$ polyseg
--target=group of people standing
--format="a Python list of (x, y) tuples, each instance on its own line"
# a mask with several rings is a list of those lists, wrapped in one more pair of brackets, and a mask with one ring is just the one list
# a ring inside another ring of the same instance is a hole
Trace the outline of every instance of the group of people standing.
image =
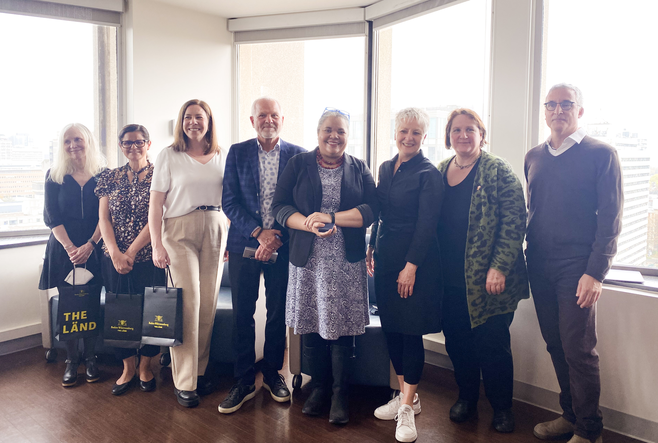
[[(374, 275), (377, 302), (391, 360), (400, 384), (400, 394), (374, 411), (376, 418), (397, 421), (395, 437), (403, 443), (417, 440), (414, 416), (422, 411), (417, 391), (424, 364), (423, 334), (443, 331), (460, 393), (448, 415), (457, 423), (476, 418), (481, 374), (486, 395), (494, 411), (492, 426), (501, 433), (515, 430), (512, 410), (513, 366), (509, 328), (519, 301), (529, 297), (530, 282), (543, 335), (554, 363), (561, 390), (562, 418), (536, 426), (535, 435), (540, 439), (571, 438), (570, 443), (601, 442), (602, 421), (598, 403), (600, 387), (596, 350), (595, 306), (616, 249), (623, 201), (619, 161), (613, 148), (587, 136), (577, 123), (584, 110), (581, 92), (574, 85), (560, 84), (548, 91), (545, 116), (552, 136), (526, 155), (528, 213), (521, 182), (506, 161), (484, 150), (487, 132), (482, 120), (472, 109), (455, 109), (448, 118), (444, 143), (456, 153), (436, 166), (421, 152), (430, 124), (428, 113), (418, 108), (403, 109), (395, 117), (395, 138), (398, 154), (380, 166), (377, 185), (365, 162), (346, 153), (351, 115), (339, 109), (325, 108), (317, 125), (318, 145), (312, 152), (282, 140), (283, 112), (278, 100), (266, 97), (253, 102), (250, 120), (258, 137), (232, 146), (225, 160), (219, 153), (211, 110), (204, 101), (191, 100), (180, 108), (174, 143), (159, 154), (154, 167), (145, 156), (151, 144), (145, 127), (129, 124), (118, 136), (128, 164), (115, 170), (102, 170), (102, 161), (89, 130), (78, 124), (64, 128), (59, 158), (46, 180), (46, 224), (52, 228), (40, 288), (57, 287), (73, 266), (87, 262), (96, 250), (107, 287), (127, 273), (140, 290), (165, 276), (161, 269), (169, 265), (175, 286), (183, 288), (184, 324), (183, 345), (172, 348), (172, 371), (178, 403), (189, 408), (199, 404), (199, 397), (215, 388), (206, 370), (225, 247), (228, 254), (234, 317), (233, 341), (236, 383), (219, 406), (219, 413), (233, 413), (256, 395), (255, 316), (261, 273), (264, 277), (267, 313), (263, 362), (259, 365), (265, 387), (276, 402), (288, 402), (291, 396), (282, 374), (287, 325), (302, 336), (303, 355), (311, 377), (311, 391), (301, 411), (315, 417), (329, 408), (329, 422), (342, 425), (349, 421), (348, 388), (355, 351), (354, 340), (369, 323), (367, 274)], [(156, 388), (149, 361), (159, 350), (144, 346), (140, 351), (142, 362), (137, 369), (132, 351), (118, 351), (125, 368), (112, 393), (124, 394), (137, 380), (144, 392)], [(77, 347), (69, 345), (64, 387), (75, 384), (79, 359)], [(86, 380), (98, 380), (92, 340), (85, 340)], [(523, 251), (527, 227), (527, 269)], [(372, 225), (368, 246), (365, 231)], [(244, 248), (255, 250), (250, 259)], [(103, 251), (97, 247), (102, 233)]]

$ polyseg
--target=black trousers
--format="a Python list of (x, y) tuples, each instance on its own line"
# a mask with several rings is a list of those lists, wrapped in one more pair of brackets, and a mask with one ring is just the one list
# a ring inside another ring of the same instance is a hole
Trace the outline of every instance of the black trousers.
[[(411, 385), (418, 385), (423, 371), (425, 354), (422, 335), (413, 335), (388, 332), (384, 331), (391, 361), (398, 376), (403, 376), (405, 382)], [(401, 385), (400, 390), (404, 389)]]
[[(110, 292), (116, 292), (119, 288), (119, 278), (122, 278), (120, 290), (128, 290), (128, 284), (126, 278), (130, 279), (130, 288), (138, 293), (144, 294), (145, 287), (154, 285), (161, 286), (165, 284), (165, 270), (156, 267), (151, 260), (135, 263), (131, 272), (122, 276), (117, 272), (110, 257), (103, 254), (102, 259), (102, 266), (103, 278), (106, 290)], [(157, 355), (160, 351), (160, 347), (152, 345), (145, 345), (140, 349), (114, 348), (116, 358), (122, 360), (135, 355), (138, 353), (146, 357), (152, 357)]]
[(468, 401), (478, 401), (481, 373), (487, 398), (494, 410), (508, 409), (512, 407), (513, 384), (513, 363), (509, 327), (513, 319), (514, 313), (503, 314), (490, 317), (485, 323), (475, 328), (471, 328), (465, 288), (446, 287), (444, 292), (443, 323), (446, 349), (453, 363), (455, 376), (459, 389), (459, 398)]
[(231, 284), (234, 323), (233, 330), (233, 347), (236, 360), (234, 368), (234, 376), (246, 384), (253, 384), (255, 380), (255, 324), (254, 317), (259, 291), (261, 271), (264, 275), (267, 314), (266, 318), (264, 352), (264, 364), (263, 369), (279, 371), (282, 367), (285, 349), (286, 332), (285, 319), (285, 310), (289, 260), (287, 254), (280, 253), (275, 264), (267, 264), (257, 260), (245, 258), (239, 253), (229, 252), (229, 273)]
[(587, 439), (597, 439), (603, 430), (602, 415), (599, 406), (600, 389), (599, 358), (595, 348), (597, 342), (596, 323), (596, 305), (590, 308), (580, 308), (577, 304), (576, 294), (579, 281), (587, 268), (588, 258), (575, 259), (551, 260), (534, 259), (528, 256), (528, 271), (533, 297), (541, 331), (552, 359), (560, 387), (560, 405), (563, 410), (563, 417), (570, 422), (575, 424), (575, 434)]

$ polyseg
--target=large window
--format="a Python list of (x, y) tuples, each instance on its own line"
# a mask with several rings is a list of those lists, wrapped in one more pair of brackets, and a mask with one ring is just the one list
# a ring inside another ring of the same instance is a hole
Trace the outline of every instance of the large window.
[(36, 17), (0, 13), (0, 59), (3, 63), (0, 73), (0, 95), (2, 102), (0, 109), (0, 235), (43, 228), (43, 188), (45, 173), (51, 166), (57, 151), (59, 131), (68, 123), (77, 122), (84, 124), (94, 133), (111, 166), (116, 168), (117, 100), (117, 33), (115, 27)]
[(448, 115), (455, 109), (465, 107), (473, 109), (487, 122), (487, 115), (489, 83), (489, 55), (490, 51), (489, 0), (470, 0), (378, 30), (377, 35), (377, 88), (375, 160), (377, 167), (384, 161), (393, 157), (397, 152), (394, 136), (394, 120), (396, 112), (407, 107), (421, 107), (430, 114), (430, 126), (423, 150), (426, 156), (435, 164), (454, 153), (445, 149), (445, 127)]
[[(621, 234), (615, 264), (658, 267), (658, 154), (658, 137), (655, 130), (655, 105), (658, 101), (658, 84), (655, 79), (654, 44), (656, 40), (653, 21), (658, 11), (658, 3), (639, 1), (620, 2), (611, 0), (547, 0), (545, 12), (546, 39), (544, 43), (545, 66), (542, 99), (552, 84), (567, 82), (577, 85), (583, 91), (585, 111), (580, 124), (592, 136), (605, 141), (616, 148), (622, 164), (625, 200)], [(550, 133), (544, 121), (539, 126), (544, 130), (540, 140), (545, 140)]]
[(347, 152), (359, 158), (365, 158), (364, 131), (365, 37), (351, 37), (285, 42), (242, 44), (238, 45), (239, 124), (239, 140), (254, 138), (255, 134), (249, 120), (251, 103), (260, 96), (271, 96), (281, 103), (285, 119), (281, 138), (311, 150), (317, 146), (317, 121), (326, 107), (336, 108), (348, 112), (351, 116), (349, 138)]

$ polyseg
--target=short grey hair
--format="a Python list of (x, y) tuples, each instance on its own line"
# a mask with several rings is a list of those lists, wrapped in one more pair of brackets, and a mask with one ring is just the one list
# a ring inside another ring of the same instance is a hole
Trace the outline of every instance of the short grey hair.
[(430, 122), (430, 118), (427, 112), (420, 108), (411, 107), (400, 110), (396, 115), (395, 120), (395, 131), (397, 132), (404, 122), (410, 122), (414, 120), (420, 125), (423, 133), (423, 135), (427, 134), (429, 128)]
[(576, 101), (579, 107), (584, 107), (584, 100), (583, 95), (580, 89), (576, 86), (572, 84), (566, 83), (558, 83), (550, 88), (547, 95), (551, 93), (554, 89), (569, 89), (573, 91), (576, 97)]
[(327, 111), (322, 114), (318, 122), (317, 131), (318, 135), (324, 122), (325, 121), (330, 117), (338, 117), (344, 120), (347, 124), (347, 131), (345, 132), (349, 133), (349, 130), (350, 122), (347, 116), (344, 114), (338, 111)]
[(264, 100), (274, 101), (277, 105), (279, 108), (280, 115), (283, 115), (283, 109), (279, 101), (272, 97), (268, 96), (263, 96), (258, 98), (252, 103), (251, 110), (251, 114), (249, 114), (253, 117), (256, 117), (256, 106), (259, 101)]

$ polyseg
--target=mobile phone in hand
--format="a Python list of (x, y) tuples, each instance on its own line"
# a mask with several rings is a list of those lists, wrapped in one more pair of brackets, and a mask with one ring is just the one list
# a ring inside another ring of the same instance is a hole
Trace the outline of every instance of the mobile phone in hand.
[(325, 223), (323, 227), (318, 228), (318, 231), (324, 233), (322, 232), (327, 232), (331, 230), (336, 225), (333, 223)]
[[(243, 253), (243, 257), (246, 258), (255, 259), (256, 248), (246, 247), (245, 248)], [(272, 264), (276, 262), (278, 256), (278, 252), (273, 252), (269, 259), (266, 263)]]

